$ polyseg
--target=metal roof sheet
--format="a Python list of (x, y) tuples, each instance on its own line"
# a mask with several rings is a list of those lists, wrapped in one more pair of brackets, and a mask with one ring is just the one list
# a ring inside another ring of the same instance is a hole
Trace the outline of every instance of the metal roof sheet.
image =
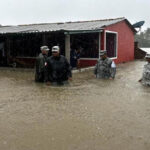
[(140, 48), (141, 50), (145, 52), (150, 54), (150, 48)]
[(13, 33), (25, 33), (42, 32), (46, 32), (59, 31), (63, 30), (67, 31), (84, 30), (97, 30), (102, 28), (106, 26), (107, 26), (120, 22), (127, 19), (123, 18), (117, 18), (115, 19), (97, 20), (89, 21), (85, 21), (71, 22), (59, 23), (55, 23), (37, 24), (22, 25), (14, 26), (4, 26), (0, 27), (0, 34)]

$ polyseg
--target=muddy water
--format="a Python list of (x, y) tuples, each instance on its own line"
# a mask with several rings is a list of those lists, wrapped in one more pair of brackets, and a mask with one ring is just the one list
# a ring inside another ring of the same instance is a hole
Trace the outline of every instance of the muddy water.
[(120, 65), (116, 77), (115, 81), (100, 80), (94, 79), (91, 71), (82, 73), (74, 74), (73, 80), (69, 85), (62, 87), (53, 87), (40, 84), (34, 83), (34, 76), (33, 72), (25, 71), (0, 70), (0, 150), (150, 150), (150, 88), (144, 87), (137, 82), (141, 75), (144, 62), (140, 61), (136, 61)]

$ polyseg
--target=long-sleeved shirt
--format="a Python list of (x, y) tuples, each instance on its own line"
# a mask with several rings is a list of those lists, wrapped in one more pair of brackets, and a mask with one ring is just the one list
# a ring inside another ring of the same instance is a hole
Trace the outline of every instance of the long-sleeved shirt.
[(45, 55), (41, 53), (40, 53), (38, 57), (36, 59), (36, 64), (35, 68), (36, 66), (35, 75), (35, 81), (38, 82), (44, 82), (45, 78), (45, 75), (46, 71), (45, 73), (46, 69), (45, 64), (47, 61), (47, 55)]
[(69, 77), (72, 77), (71, 69), (70, 65), (68, 61), (64, 56), (60, 55), (61, 56), (57, 57), (52, 56), (47, 59), (47, 65), (46, 70), (47, 74), (46, 77), (46, 81), (55, 82), (60, 82), (68, 80)]
[(105, 79), (111, 78), (109, 77), (115, 78), (116, 70), (116, 66), (114, 66), (116, 65), (112, 66), (112, 63), (114, 63), (111, 59), (107, 58), (106, 59), (102, 60), (104, 59), (99, 59), (95, 67), (94, 74), (95, 74), (97, 78), (105, 78), (103, 79), (107, 78)]

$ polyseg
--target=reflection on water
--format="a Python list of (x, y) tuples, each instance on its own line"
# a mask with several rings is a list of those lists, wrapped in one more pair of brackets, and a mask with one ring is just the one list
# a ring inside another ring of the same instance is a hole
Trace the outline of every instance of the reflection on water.
[(44, 84), (34, 82), (34, 75), (33, 71), (26, 71), (0, 70), (0, 150), (51, 150), (101, 150), (99, 149), (108, 150), (146, 150), (150, 149), (150, 93), (150, 88), (144, 87), (136, 81), (141, 77), (143, 65), (146, 63), (141, 61), (137, 61), (119, 65), (119, 66), (115, 80), (99, 80), (95, 79), (92, 71), (74, 74), (73, 77), (73, 81), (69, 84), (61, 87), (55, 86), (47, 86)]

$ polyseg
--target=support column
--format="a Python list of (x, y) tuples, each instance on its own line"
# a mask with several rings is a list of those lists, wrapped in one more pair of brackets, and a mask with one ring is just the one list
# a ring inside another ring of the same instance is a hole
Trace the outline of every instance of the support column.
[(99, 42), (99, 49), (98, 58), (100, 58), (101, 45), (101, 32), (99, 32), (99, 40), (98, 38)]
[(101, 31), (101, 50), (105, 50), (105, 46), (106, 44), (105, 41), (106, 43), (105, 36), (105, 31), (104, 29), (102, 33)]
[(10, 44), (11, 42), (9, 37), (7, 37), (6, 40), (6, 55), (7, 61), (7, 65), (9, 65), (10, 57)]
[(67, 34), (65, 36), (65, 55), (67, 59), (69, 62), (70, 64), (70, 36), (71, 35)]
[(42, 41), (43, 45), (46, 45), (47, 43), (46, 38), (46, 34), (44, 32), (42, 36)]

